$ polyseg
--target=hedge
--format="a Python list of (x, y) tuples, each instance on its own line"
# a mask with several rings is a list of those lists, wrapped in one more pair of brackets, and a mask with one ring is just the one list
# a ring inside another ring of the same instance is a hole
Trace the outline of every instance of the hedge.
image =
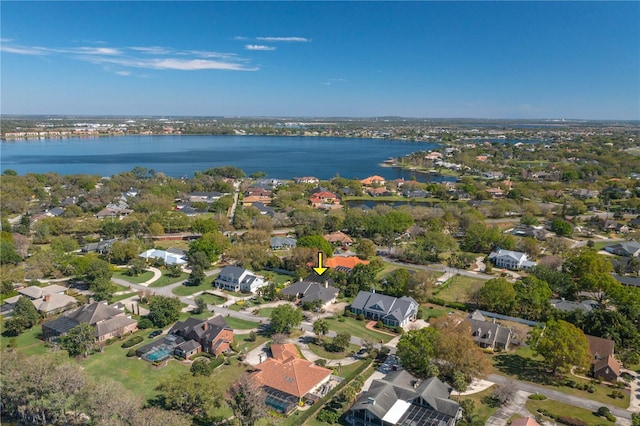
[(136, 336), (134, 337), (133, 337), (124, 342), (121, 346), (123, 348), (129, 348), (142, 342), (145, 339), (141, 336)]

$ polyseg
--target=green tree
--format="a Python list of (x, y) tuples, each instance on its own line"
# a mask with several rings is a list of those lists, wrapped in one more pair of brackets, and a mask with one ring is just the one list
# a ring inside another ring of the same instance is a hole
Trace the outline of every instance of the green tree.
[(321, 235), (310, 235), (299, 238), (297, 241), (297, 247), (303, 247), (314, 248), (324, 253), (328, 257), (332, 256), (333, 252), (333, 248), (329, 242)]
[(197, 286), (199, 285), (205, 280), (206, 276), (204, 271), (200, 265), (197, 265), (192, 268), (192, 271), (189, 276), (189, 280), (184, 284), (186, 285), (193, 286)]
[(563, 368), (567, 369), (573, 366), (585, 368), (589, 365), (590, 355), (588, 341), (583, 332), (572, 324), (561, 320), (549, 320), (544, 328), (539, 327), (534, 329), (529, 333), (528, 342), (537, 354), (543, 356), (555, 374), (559, 368)]
[(211, 364), (208, 359), (204, 358), (198, 358), (191, 364), (190, 371), (193, 376), (210, 376), (212, 372), (210, 368)]
[(137, 258), (140, 251), (140, 245), (139, 241), (132, 239), (124, 241), (117, 241), (113, 242), (111, 249), (111, 259), (116, 263), (121, 264), (125, 264), (129, 262), (133, 259)]
[(204, 298), (200, 297), (196, 297), (194, 300), (196, 304), (196, 306), (193, 310), (194, 315), (195, 314), (199, 314), (205, 312), (207, 312), (208, 308), (207, 309), (207, 304)]
[(552, 221), (551, 226), (551, 231), (555, 233), (559, 236), (570, 236), (573, 232), (573, 226), (568, 222), (559, 218)]
[(27, 326), (26, 328), (30, 328), (37, 324), (40, 319), (40, 315), (33, 304), (28, 298), (21, 296), (16, 303), (13, 312), (13, 317), (19, 317), (23, 318), (26, 322)]
[(401, 336), (397, 346), (397, 354), (402, 361), (404, 367), (413, 374), (421, 378), (433, 377), (437, 373), (437, 368), (432, 360), (436, 352), (435, 346), (437, 339), (438, 331), (430, 326), (422, 329), (410, 330)]
[(182, 306), (181, 302), (177, 299), (169, 297), (159, 296), (151, 296), (149, 304), (149, 312), (148, 317), (156, 327), (163, 327), (178, 320)]
[(408, 292), (407, 289), (411, 276), (410, 272), (407, 269), (401, 268), (395, 270), (389, 274), (383, 279), (382, 283), (385, 289), (386, 294), (396, 297), (401, 297), (407, 295)]
[(137, 257), (131, 260), (129, 264), (129, 268), (127, 272), (129, 276), (139, 276), (145, 272), (146, 268), (146, 263), (144, 259)]
[(73, 357), (82, 355), (87, 356), (89, 349), (93, 346), (95, 338), (94, 335), (94, 328), (87, 323), (83, 322), (72, 328), (69, 331), (66, 335), (60, 337), (60, 346), (69, 353), (69, 355)]
[(195, 240), (190, 243), (189, 252), (190, 257), (194, 252), (202, 252), (207, 256), (210, 262), (217, 261), (218, 257), (228, 245), (229, 243), (225, 236), (217, 230), (213, 232), (208, 232), (202, 235), (199, 239)]
[(327, 334), (329, 330), (329, 327), (327, 322), (323, 319), (317, 319), (313, 324), (313, 330), (314, 334), (316, 334), (317, 338), (316, 341), (321, 335), (323, 336)]
[(222, 397), (221, 393), (217, 387), (216, 382), (205, 376), (194, 376), (187, 374), (176, 378), (168, 378), (161, 382), (156, 388), (159, 393), (159, 397), (165, 409), (174, 410), (204, 418), (221, 406), (222, 401)]
[(288, 332), (293, 327), (297, 327), (301, 322), (303, 318), (302, 310), (291, 305), (286, 304), (278, 306), (272, 311), (270, 319), (270, 328), (275, 333), (281, 333)]
[(79, 247), (77, 240), (69, 236), (59, 236), (51, 239), (51, 249), (59, 253), (68, 253), (77, 250)]
[(503, 278), (495, 278), (487, 281), (479, 291), (479, 298), (481, 306), (485, 309), (489, 311), (507, 315), (511, 314), (516, 304), (516, 292), (512, 283)]
[(356, 251), (360, 259), (366, 260), (376, 255), (376, 247), (372, 240), (366, 238), (362, 238), (356, 245)]
[(517, 310), (520, 316), (536, 321), (542, 319), (543, 315), (550, 310), (551, 306), (549, 302), (552, 296), (552, 292), (547, 283), (533, 276), (527, 277), (515, 282), (514, 286), (516, 297)]
[(333, 338), (332, 345), (336, 350), (338, 352), (344, 351), (349, 345), (350, 343), (351, 336), (349, 333), (345, 332), (340, 332)]

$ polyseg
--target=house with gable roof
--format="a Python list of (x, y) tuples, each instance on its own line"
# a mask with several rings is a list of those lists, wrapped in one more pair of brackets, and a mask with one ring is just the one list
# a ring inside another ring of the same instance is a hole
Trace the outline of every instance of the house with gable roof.
[(254, 293), (258, 289), (268, 284), (264, 279), (264, 277), (256, 275), (252, 272), (246, 269), (237, 266), (229, 265), (223, 268), (214, 282), (214, 286), (220, 288), (235, 292)]
[(497, 267), (511, 270), (528, 269), (536, 266), (536, 262), (530, 261), (528, 255), (525, 253), (508, 250), (498, 249), (498, 250), (489, 254), (488, 259)]
[(281, 290), (279, 294), (288, 297), (294, 298), (302, 304), (315, 302), (316, 300), (320, 300), (321, 306), (326, 306), (336, 301), (339, 291), (340, 290), (330, 285), (328, 280), (321, 283), (299, 279), (301, 280), (292, 284)]
[(589, 347), (592, 357), (591, 363), (592, 367), (592, 373), (595, 378), (603, 379), (610, 382), (616, 382), (621, 375), (621, 366), (614, 356), (614, 340), (588, 335), (586, 336), (589, 343)]
[(393, 327), (399, 326), (403, 327), (417, 318), (419, 304), (413, 298), (405, 296), (398, 298), (378, 293), (372, 292), (360, 291), (349, 308), (351, 312), (357, 315), (364, 314), (366, 318), (382, 321), (385, 325)]
[(462, 417), (462, 412), (458, 403), (450, 399), (452, 388), (435, 377), (424, 380), (419, 380), (405, 370), (397, 370), (389, 373), (382, 379), (373, 380), (368, 390), (363, 392), (351, 408), (346, 419), (347, 423), (354, 426), (400, 426), (409, 425), (432, 426), (453, 426)]
[(18, 290), (19, 295), (5, 299), (1, 309), (3, 315), (12, 311), (20, 297), (25, 297), (29, 299), (39, 313), (46, 316), (57, 314), (77, 306), (77, 300), (73, 297), (66, 294), (68, 288), (55, 284), (44, 287), (30, 286)]
[[(177, 346), (175, 350), (176, 355), (187, 358), (194, 353), (203, 351), (217, 356), (230, 349), (230, 345), (233, 341), (233, 331), (228, 325), (225, 320), (220, 314), (211, 319), (203, 320), (191, 317), (184, 321), (179, 321), (170, 329), (168, 333), (182, 337), (186, 341), (182, 344)], [(195, 345), (189, 341), (197, 343), (196, 352), (189, 352)]]
[(632, 240), (630, 241), (625, 241), (608, 245), (603, 248), (606, 252), (620, 256), (630, 257), (639, 256), (640, 254), (640, 243)]
[(494, 321), (487, 321), (480, 311), (476, 310), (468, 316), (466, 320), (470, 325), (473, 339), (479, 346), (483, 348), (508, 350), (511, 343), (515, 336), (512, 330), (499, 324)]

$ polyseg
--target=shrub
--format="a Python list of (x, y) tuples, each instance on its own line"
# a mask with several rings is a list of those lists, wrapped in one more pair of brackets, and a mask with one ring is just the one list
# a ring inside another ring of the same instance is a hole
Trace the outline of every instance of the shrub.
[(597, 414), (600, 416), (606, 416), (606, 415), (611, 413), (610, 409), (608, 407), (602, 406), (597, 410)]
[(404, 329), (400, 326), (396, 326), (395, 328), (395, 332), (398, 334), (402, 335), (404, 333)]
[(383, 322), (379, 320), (376, 324), (375, 327), (375, 328), (380, 329), (384, 328), (384, 326)]
[(605, 418), (609, 421), (615, 423), (617, 419), (616, 418), (613, 414), (609, 413), (605, 415)]
[(566, 416), (558, 416), (556, 419), (559, 423), (571, 426), (589, 426), (589, 424), (579, 419)]
[(325, 367), (327, 362), (325, 359), (320, 358), (315, 361), (315, 364), (322, 367)]
[(321, 422), (330, 424), (334, 424), (338, 422), (339, 418), (339, 416), (336, 412), (325, 409), (323, 409), (317, 414), (316, 419)]
[(129, 348), (140, 343), (144, 340), (142, 336), (136, 336), (134, 337), (133, 337), (124, 342), (121, 346), (123, 348)]
[(536, 393), (537, 394), (530, 394), (528, 398), (532, 400), (546, 400), (547, 398), (545, 395)]
[(126, 355), (127, 357), (131, 357), (136, 356), (136, 349), (132, 349), (134, 348), (130, 349), (129, 350)]
[(137, 325), (139, 329), (147, 329), (153, 327), (153, 323), (147, 318), (145, 317), (138, 320), (138, 324)]
[(365, 315), (363, 313), (359, 313), (361, 314), (358, 314), (357, 319), (361, 321), (364, 321), (365, 319)]

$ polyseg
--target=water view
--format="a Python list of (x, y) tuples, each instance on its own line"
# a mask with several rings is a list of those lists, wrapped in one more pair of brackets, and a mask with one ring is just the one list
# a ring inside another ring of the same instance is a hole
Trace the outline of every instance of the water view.
[(110, 175), (130, 170), (137, 165), (176, 177), (193, 175), (195, 171), (226, 165), (231, 165), (241, 168), (248, 174), (264, 170), (270, 177), (286, 179), (298, 176), (314, 176), (324, 180), (338, 175), (350, 178), (362, 178), (376, 173), (390, 180), (401, 177), (410, 178), (411, 172), (378, 166), (387, 158), (402, 156), (420, 150), (429, 150), (439, 147), (434, 143), (423, 143), (377, 139), (364, 139), (317, 137), (220, 136), (172, 136), (133, 136), (94, 138), (47, 139), (29, 141), (3, 142), (0, 146), (2, 158), (1, 170), (12, 169), (21, 174), (32, 172), (37, 173), (56, 172), (62, 174), (85, 173), (89, 174)]

